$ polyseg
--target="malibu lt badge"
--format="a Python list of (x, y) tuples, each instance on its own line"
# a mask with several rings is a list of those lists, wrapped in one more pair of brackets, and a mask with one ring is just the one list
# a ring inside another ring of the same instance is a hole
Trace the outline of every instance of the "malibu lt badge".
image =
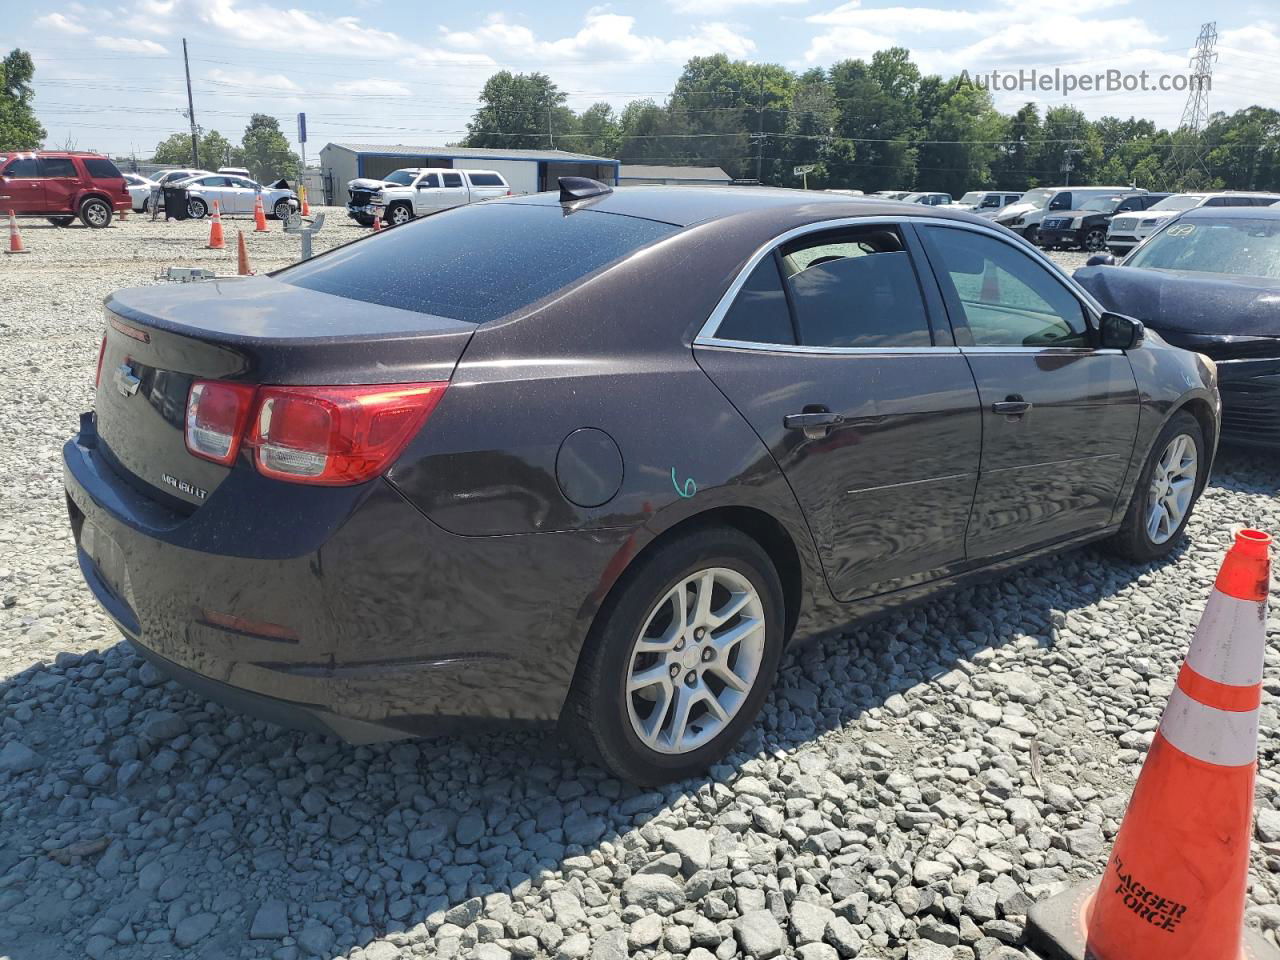
[(203, 500), (207, 498), (207, 491), (194, 485), (187, 481), (175, 477), (167, 473), (162, 473), (162, 478), (164, 483), (183, 493), (190, 495), (198, 499)]

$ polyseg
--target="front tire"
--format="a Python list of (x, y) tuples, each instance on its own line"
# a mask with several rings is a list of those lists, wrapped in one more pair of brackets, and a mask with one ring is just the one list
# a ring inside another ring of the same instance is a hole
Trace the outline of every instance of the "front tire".
[(385, 221), (387, 224), (392, 226), (401, 225), (408, 222), (414, 218), (414, 214), (408, 204), (404, 203), (394, 203), (386, 210)]
[(104, 200), (96, 197), (90, 197), (81, 204), (79, 214), (81, 221), (88, 227), (96, 229), (104, 228), (110, 225), (113, 212), (111, 205)]
[(290, 215), (292, 211), (292, 207), (287, 200), (281, 200), (274, 205), (273, 210), (273, 214), (275, 218), (282, 221), (287, 219)]
[(1081, 243), (1082, 248), (1088, 252), (1095, 253), (1104, 250), (1106, 246), (1106, 231), (1101, 228), (1093, 228), (1087, 231)]
[(1026, 227), (1023, 231), (1023, 235), (1026, 240), (1034, 246), (1038, 244), (1039, 230), (1039, 225), (1032, 224)]
[(783, 594), (778, 574), (765, 550), (747, 535), (727, 527), (697, 530), (661, 545), (624, 576), (597, 617), (581, 656), (561, 718), (563, 735), (588, 759), (600, 763), (622, 779), (641, 785), (655, 785), (698, 775), (729, 752), (756, 717), (773, 682), (784, 643), (785, 621)]
[(1158, 435), (1140, 475), (1121, 528), (1108, 543), (1112, 550), (1122, 556), (1138, 562), (1148, 562), (1164, 556), (1173, 550), (1182, 537), (1204, 483), (1203, 471), (1208, 467), (1203, 430), (1194, 416), (1184, 410), (1174, 414)]

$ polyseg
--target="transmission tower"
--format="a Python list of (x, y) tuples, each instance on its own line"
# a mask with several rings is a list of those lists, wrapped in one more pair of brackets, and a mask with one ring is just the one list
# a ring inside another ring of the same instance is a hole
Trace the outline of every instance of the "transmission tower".
[(1211, 83), (1213, 66), (1218, 56), (1215, 50), (1217, 39), (1216, 21), (1202, 24), (1196, 43), (1196, 49), (1189, 62), (1191, 75), (1188, 95), (1178, 130), (1189, 141), (1174, 154), (1180, 180), (1197, 167), (1209, 174), (1203, 160), (1204, 152), (1199, 142), (1199, 135), (1207, 124), (1209, 117), (1208, 99)]

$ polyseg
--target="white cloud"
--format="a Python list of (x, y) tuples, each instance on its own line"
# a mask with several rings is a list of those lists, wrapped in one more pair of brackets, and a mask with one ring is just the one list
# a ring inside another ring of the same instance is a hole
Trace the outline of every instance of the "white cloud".
[(94, 45), (99, 48), (118, 52), (151, 55), (162, 55), (168, 52), (162, 45), (150, 40), (128, 37), (115, 37), (103, 35), (96, 35), (93, 40)]
[(60, 32), (77, 35), (88, 33), (89, 29), (77, 22), (72, 18), (61, 13), (53, 12), (35, 19), (34, 26), (49, 28)]
[(776, 9), (781, 6), (806, 4), (810, 0), (668, 0), (670, 7), (678, 13), (706, 16), (719, 15), (731, 10), (747, 8), (761, 8)]
[(721, 53), (737, 58), (749, 56), (755, 49), (755, 42), (728, 25), (714, 22), (700, 25), (689, 35), (669, 40), (635, 33), (635, 17), (596, 10), (587, 13), (583, 27), (573, 35), (553, 40), (539, 40), (530, 28), (510, 21), (500, 14), (490, 15), (480, 28), (469, 31), (441, 31), (444, 42), (454, 49), (465, 51), (486, 51), (499, 60), (504, 55), (545, 61), (548, 65), (586, 61), (633, 64), (686, 59), (691, 56)]
[(363, 79), (337, 83), (332, 88), (333, 92), (343, 94), (354, 94), (388, 96), (408, 96), (412, 93), (406, 85), (397, 81), (377, 78), (365, 78)]

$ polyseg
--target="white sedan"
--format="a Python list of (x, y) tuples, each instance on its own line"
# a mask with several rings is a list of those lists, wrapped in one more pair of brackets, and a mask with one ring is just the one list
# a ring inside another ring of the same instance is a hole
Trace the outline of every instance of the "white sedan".
[(266, 214), (283, 220), (300, 207), (295, 191), (290, 189), (266, 187), (245, 177), (222, 174), (206, 174), (182, 181), (179, 185), (187, 189), (189, 200), (188, 208), (191, 218), (200, 219), (212, 213), (214, 200), (218, 202), (222, 214), (253, 214), (257, 197), (261, 195)]
[(123, 174), (132, 202), (132, 210), (136, 212), (144, 212), (148, 209), (152, 188), (157, 185), (155, 181), (141, 175), (130, 173)]

